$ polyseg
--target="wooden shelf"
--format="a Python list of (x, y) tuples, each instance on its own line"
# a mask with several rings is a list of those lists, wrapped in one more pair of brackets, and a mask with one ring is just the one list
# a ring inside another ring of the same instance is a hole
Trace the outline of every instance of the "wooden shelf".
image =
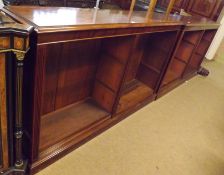
[(195, 46), (198, 42), (200, 38), (203, 33), (203, 31), (196, 31), (192, 32), (193, 31), (189, 32), (185, 32), (184, 36), (183, 41), (187, 42)]
[(70, 136), (86, 128), (87, 128), (93, 124), (100, 121), (106, 117), (110, 116), (111, 115), (97, 105), (92, 99), (87, 99), (87, 100), (71, 105), (56, 111), (48, 114), (42, 117), (41, 123), (40, 142), (39, 151), (43, 150), (59, 142), (65, 138)]
[(175, 55), (175, 57), (177, 57), (185, 62), (188, 62), (192, 54), (194, 49), (194, 45), (193, 45), (188, 42), (182, 41)]
[(176, 56), (173, 58), (185, 64), (187, 64), (187, 62), (181, 59)]
[(202, 40), (209, 43), (210, 45), (211, 41), (207, 40), (209, 39), (203, 38), (202, 39)]
[(191, 41), (186, 39), (183, 39), (183, 41), (188, 43), (189, 44), (194, 46), (196, 44)]
[(209, 31), (205, 31), (203, 38), (205, 40), (209, 42), (213, 42), (212, 41), (216, 33), (216, 30), (207, 30)]
[(163, 81), (162, 86), (164, 86), (179, 78), (180, 76), (178, 74), (171, 70), (168, 70), (166, 74), (166, 76)]
[(210, 45), (210, 42), (206, 41), (207, 40), (202, 39), (196, 50), (196, 53), (204, 57), (204, 56), (206, 53)]
[(133, 79), (133, 80), (125, 84), (122, 90), (122, 94), (125, 94), (135, 89), (138, 85), (139, 81), (137, 79)]
[(120, 99), (117, 111), (117, 113), (125, 111), (126, 109), (130, 109), (131, 107), (135, 106), (139, 103), (143, 102), (146, 98), (152, 96), (154, 91), (152, 89), (141, 82), (137, 80), (137, 86), (135, 83), (135, 89), (134, 89), (131, 91), (127, 92), (127, 93), (122, 95)]
[(185, 76), (190, 75), (188, 74), (192, 74), (198, 71), (197, 70), (197, 69), (193, 67), (189, 66), (188, 66), (184, 75)]
[(160, 72), (160, 70), (155, 67), (152, 66), (143, 61), (141, 63), (149, 69), (150, 69), (159, 74)]

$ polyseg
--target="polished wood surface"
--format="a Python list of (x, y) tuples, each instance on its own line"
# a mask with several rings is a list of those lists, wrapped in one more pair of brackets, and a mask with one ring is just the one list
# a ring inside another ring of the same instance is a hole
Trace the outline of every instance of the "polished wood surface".
[(152, 17), (147, 17), (147, 12), (141, 11), (133, 11), (130, 16), (130, 11), (112, 10), (90, 9), (67, 8), (59, 7), (43, 7), (21, 6), (10, 6), (6, 8), (12, 12), (21, 17), (30, 24), (36, 26), (40, 34), (42, 32), (64, 31), (68, 30), (72, 31), (79, 30), (104, 29), (119, 28), (145, 27), (162, 26), (185, 25), (203, 25), (210, 26), (216, 25), (217, 28), (219, 26), (212, 21), (198, 17), (187, 17), (175, 15), (169, 15), (167, 18), (167, 15), (159, 13), (154, 13)]
[(53, 27), (57, 28), (57, 26), (77, 26), (73, 30), (77, 29), (81, 29), (87, 24), (88, 29), (95, 28), (106, 28), (123, 26), (124, 27), (141, 26), (162, 25), (171, 24), (169, 25), (180, 23), (179, 20), (172, 16), (166, 20), (163, 14), (155, 13), (151, 21), (149, 23), (146, 14), (148, 13), (141, 11), (134, 11), (130, 17), (129, 15), (129, 11), (114, 10), (108, 9), (104, 10), (98, 9), (83, 9), (75, 8), (53, 7), (37, 7), (27, 6), (29, 7), (23, 6), (10, 6), (6, 8), (20, 16), (30, 21), (34, 25), (40, 29), (46, 27)]
[(8, 141), (7, 117), (7, 110), (6, 91), (6, 64), (5, 53), (0, 53), (0, 146), (0, 169), (4, 169), (8, 168), (9, 164), (8, 145)]

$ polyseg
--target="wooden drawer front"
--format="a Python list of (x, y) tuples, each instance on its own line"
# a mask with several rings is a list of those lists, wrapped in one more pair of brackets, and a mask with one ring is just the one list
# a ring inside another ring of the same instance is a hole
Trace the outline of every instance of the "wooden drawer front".
[(218, 0), (196, 0), (195, 2), (195, 0), (191, 2), (190, 6), (188, 11), (191, 13), (200, 15), (206, 17), (211, 18), (214, 13), (214, 12), (216, 9), (218, 2), (219, 4)]

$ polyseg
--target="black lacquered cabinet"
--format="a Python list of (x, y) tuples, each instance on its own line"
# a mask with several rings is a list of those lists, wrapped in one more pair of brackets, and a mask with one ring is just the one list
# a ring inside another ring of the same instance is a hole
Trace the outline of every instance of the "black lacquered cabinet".
[(4, 14), (4, 9), (0, 9), (0, 13), (0, 69), (0, 174), (10, 174), (13, 172), (22, 172), (24, 165), (24, 158), (22, 152), (23, 128), (23, 109), (22, 102), (23, 94), (22, 90), (23, 84), (23, 62), (27, 53), (29, 49), (29, 35), (33, 28), (29, 25), (25, 24), (21, 21), (15, 20), (8, 15)]

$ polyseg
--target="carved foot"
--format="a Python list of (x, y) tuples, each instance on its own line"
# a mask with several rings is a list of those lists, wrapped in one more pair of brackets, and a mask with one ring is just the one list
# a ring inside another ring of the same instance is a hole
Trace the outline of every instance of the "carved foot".
[(202, 67), (198, 70), (198, 74), (202, 76), (207, 77), (209, 74), (210, 73), (209, 70), (205, 69), (207, 68)]
[(0, 172), (0, 175), (25, 175), (26, 174), (27, 166), (27, 161), (25, 161), (23, 165), (24, 166), (19, 167), (21, 168), (12, 167), (7, 170)]

